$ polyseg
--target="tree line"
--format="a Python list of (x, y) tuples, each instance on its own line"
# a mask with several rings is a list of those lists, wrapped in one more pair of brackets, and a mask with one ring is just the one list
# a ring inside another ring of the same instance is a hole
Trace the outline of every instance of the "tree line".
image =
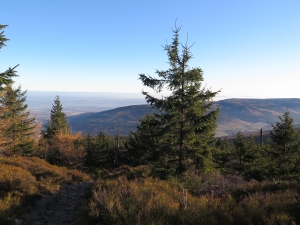
[[(188, 43), (181, 44), (179, 40), (180, 27), (175, 26), (171, 43), (164, 46), (168, 58), (169, 70), (156, 70), (156, 77), (140, 74), (139, 78), (144, 86), (156, 92), (168, 90), (170, 95), (158, 99), (145, 91), (142, 92), (146, 100), (157, 111), (142, 118), (137, 126), (137, 130), (126, 137), (120, 137), (117, 133), (114, 137), (99, 133), (96, 137), (89, 134), (83, 136), (80, 132), (73, 135), (58, 95), (55, 99), (50, 114), (50, 118), (40, 134), (38, 140), (35, 140), (33, 135), (36, 129), (35, 118), (31, 116), (26, 103), (26, 91), (13, 87), (13, 78), (18, 76), (15, 66), (0, 74), (0, 154), (7, 156), (17, 155), (28, 156), (38, 156), (53, 164), (72, 167), (83, 168), (95, 171), (102, 168), (113, 168), (124, 164), (132, 166), (149, 165), (152, 169), (153, 176), (164, 178), (171, 176), (180, 176), (191, 170), (203, 173), (218, 170), (224, 173), (240, 174), (249, 179), (263, 180), (272, 178), (281, 179), (299, 178), (300, 172), (300, 150), (299, 146), (300, 136), (293, 124), (293, 120), (288, 111), (281, 116), (276, 124), (272, 126), (272, 130), (267, 144), (263, 145), (255, 142), (252, 136), (246, 137), (240, 132), (233, 141), (225, 138), (215, 138), (214, 133), (217, 123), (218, 115), (220, 110), (214, 106), (213, 98), (221, 91), (213, 91), (203, 86), (203, 72), (201, 68), (188, 66), (193, 57)], [(8, 40), (2, 31), (0, 35), (0, 50)], [(6, 25), (0, 25), (0, 31), (4, 29)]]

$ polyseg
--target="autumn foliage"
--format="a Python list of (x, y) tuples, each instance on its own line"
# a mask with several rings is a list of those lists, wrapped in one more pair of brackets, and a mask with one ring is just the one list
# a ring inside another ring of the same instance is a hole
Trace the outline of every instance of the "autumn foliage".
[(80, 133), (74, 134), (76, 135), (70, 134), (54, 134), (51, 138), (47, 139), (44, 138), (40, 140), (39, 150), (38, 151), (38, 155), (46, 160), (51, 163), (62, 166), (67, 166), (75, 168), (81, 166), (83, 162), (83, 146), (79, 144), (80, 139), (81, 137)]

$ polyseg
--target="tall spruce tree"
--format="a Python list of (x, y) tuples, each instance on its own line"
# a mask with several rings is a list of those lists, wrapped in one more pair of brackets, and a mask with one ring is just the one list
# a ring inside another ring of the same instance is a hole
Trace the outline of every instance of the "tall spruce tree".
[(66, 114), (63, 112), (63, 108), (58, 95), (56, 97), (52, 106), (52, 107), (50, 115), (50, 120), (49, 120), (45, 130), (44, 135), (46, 138), (50, 138), (54, 135), (59, 134), (71, 134), (67, 119), (66, 118)]
[(33, 149), (34, 142), (32, 137), (36, 126), (34, 123), (36, 118), (30, 116), (30, 113), (27, 109), (28, 105), (25, 104), (26, 98), (26, 91), (22, 91), (20, 86), (14, 89), (10, 84), (3, 89), (3, 95), (0, 99), (0, 104), (8, 110), (5, 113), (1, 115), (2, 119), (7, 120), (7, 125), (4, 131), (4, 135), (6, 139), (5, 148), (7, 152), (11, 152), (14, 154), (29, 154)]
[[(2, 147), (8, 145), (9, 141), (5, 136), (5, 132), (10, 122), (9, 118), (5, 118), (4, 115), (10, 110), (5, 106), (1, 104), (0, 105), (0, 153), (2, 156), (5, 152), (5, 149)], [(17, 76), (15, 69), (18, 65), (16, 66), (8, 69), (4, 72), (0, 72), (0, 97), (2, 98), (5, 94), (4, 90), (5, 86), (12, 84), (14, 82), (12, 78)], [(9, 39), (6, 38), (4, 34), (4, 28), (8, 26), (6, 25), (1, 25), (0, 23), (0, 51), (5, 45), (6, 47), (6, 43)]]
[(166, 44), (164, 48), (167, 52), (170, 68), (167, 70), (156, 70), (157, 78), (141, 74), (139, 78), (142, 82), (144, 86), (154, 89), (156, 92), (160, 92), (165, 88), (171, 92), (170, 96), (160, 99), (150, 95), (147, 91), (142, 91), (148, 103), (159, 110), (161, 113), (154, 114), (158, 121), (160, 121), (163, 132), (162, 136), (163, 140), (161, 151), (168, 152), (168, 163), (180, 173), (187, 169), (190, 165), (194, 165), (196, 169), (200, 169), (207, 172), (211, 167), (211, 152), (210, 143), (214, 135), (214, 131), (216, 126), (219, 109), (213, 109), (213, 98), (217, 95), (219, 91), (215, 92), (202, 87), (203, 77), (203, 71), (199, 68), (190, 68), (188, 64), (192, 57), (190, 50), (191, 46), (180, 44), (179, 39), (180, 28), (175, 26), (172, 44)]
[(293, 118), (290, 117), (290, 112), (288, 111), (278, 118), (281, 120), (275, 124), (277, 125), (272, 125), (273, 129), (270, 134), (269, 148), (270, 160), (270, 170), (271, 176), (281, 178), (292, 176), (300, 176), (299, 173), (296, 173), (297, 168), (300, 161), (300, 149), (299, 145), (300, 141), (300, 137), (299, 133), (295, 128), (293, 124)]

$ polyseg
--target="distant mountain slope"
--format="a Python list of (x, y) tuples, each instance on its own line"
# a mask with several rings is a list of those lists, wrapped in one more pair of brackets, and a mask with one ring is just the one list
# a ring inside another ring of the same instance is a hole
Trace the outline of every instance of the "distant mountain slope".
[[(267, 130), (271, 129), (271, 124), (275, 124), (278, 120), (278, 116), (282, 115), (287, 110), (291, 111), (291, 115), (295, 121), (295, 125), (300, 123), (300, 99), (227, 99), (216, 102), (216, 106), (220, 107), (221, 111), (218, 122), (218, 127), (216, 131), (216, 136), (221, 136), (236, 135), (237, 131), (246, 132), (257, 132), (261, 129)], [(86, 113), (68, 117), (73, 132), (81, 131), (84, 133), (89, 133), (96, 135), (101, 131), (107, 134), (114, 135), (116, 132), (115, 127), (117, 123), (121, 134), (122, 135), (128, 135), (131, 131), (135, 131), (138, 120), (154, 110), (148, 105), (134, 105), (96, 113)]]
[(121, 135), (129, 135), (130, 131), (134, 131), (139, 120), (141, 118), (149, 113), (152, 113), (153, 109), (148, 105), (134, 105), (132, 106), (127, 106), (101, 112), (91, 113), (85, 113), (73, 116), (68, 117), (69, 123), (73, 132), (77, 132), (80, 131), (84, 133), (90, 133), (94, 135), (98, 135), (100, 131), (105, 133), (109, 135), (113, 135), (116, 134), (116, 126), (117, 124)]
[(278, 116), (281, 116), (285, 111), (289, 110), (291, 113), (291, 115), (294, 119), (294, 124), (300, 124), (300, 99), (292, 98), (294, 99), (230, 99), (222, 100), (215, 103), (220, 106), (221, 112), (218, 123), (218, 128), (216, 132), (217, 136), (234, 135), (239, 131), (246, 132), (251, 132), (261, 130), (259, 129), (269, 130), (271, 129), (271, 125), (276, 123), (278, 120)]
[(261, 122), (265, 122), (269, 123), (279, 116), (284, 112), (288, 110), (291, 111), (291, 114), (297, 117), (300, 123), (300, 99), (228, 99), (215, 102), (220, 105), (222, 110), (222, 113), (233, 118), (238, 118), (246, 121), (253, 122), (257, 121), (257, 118), (260, 118)]

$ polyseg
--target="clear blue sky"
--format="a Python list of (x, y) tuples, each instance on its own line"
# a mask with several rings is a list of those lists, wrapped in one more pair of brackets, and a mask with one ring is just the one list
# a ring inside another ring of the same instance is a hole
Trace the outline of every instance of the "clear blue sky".
[(16, 83), (29, 90), (90, 92), (126, 92), (139, 93), (143, 88), (137, 74), (144, 73), (155, 76), (155, 69), (168, 69), (167, 56), (162, 47), (167, 41), (171, 42), (172, 34), (171, 30), (177, 18), (177, 24), (182, 26), (180, 40), (185, 43), (188, 32), (189, 43), (195, 43), (191, 50), (194, 57), (189, 66), (200, 67), (204, 70), (204, 85), (213, 90), (221, 89), (220, 98), (243, 97), (265, 98), (272, 97), (291, 97), (300, 98), (300, 0), (208, 0), (204, 1), (198, 0), (93, 0), (0, 0), (0, 24), (10, 25), (5, 30), (5, 34), (10, 40), (0, 53), (0, 72), (19, 63), (18, 72), (20, 77), (16, 79)]

